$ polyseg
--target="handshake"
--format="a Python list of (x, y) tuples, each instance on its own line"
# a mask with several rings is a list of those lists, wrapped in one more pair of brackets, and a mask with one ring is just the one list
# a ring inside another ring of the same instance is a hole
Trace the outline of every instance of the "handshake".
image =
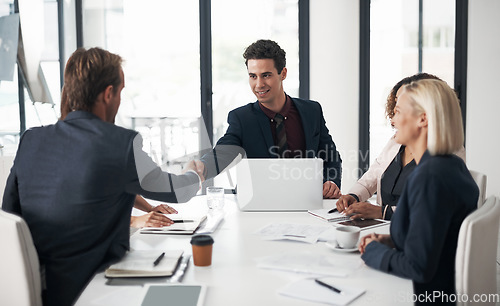
[(200, 177), (202, 184), (205, 180), (205, 174), (206, 176), (205, 169), (205, 165), (202, 161), (198, 160), (192, 160), (185, 165), (183, 169), (183, 173), (184, 173), (188, 171), (195, 171), (198, 175)]

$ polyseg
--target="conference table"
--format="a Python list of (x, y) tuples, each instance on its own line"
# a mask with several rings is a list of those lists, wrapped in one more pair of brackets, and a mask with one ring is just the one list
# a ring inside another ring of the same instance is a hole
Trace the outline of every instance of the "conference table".
[[(285, 254), (311, 254), (322, 255), (349, 272), (346, 276), (338, 277), (338, 284), (366, 290), (363, 294), (348, 305), (397, 305), (412, 304), (412, 281), (375, 270), (365, 265), (359, 252), (339, 252), (327, 247), (326, 242), (309, 243), (287, 240), (267, 240), (257, 233), (258, 230), (271, 224), (302, 224), (334, 226), (305, 212), (241, 212), (238, 208), (236, 196), (226, 194), (224, 209), (218, 213), (223, 215), (223, 220), (211, 235), (214, 240), (212, 259), (212, 265), (207, 267), (194, 266), (191, 258), (181, 284), (198, 284), (207, 286), (205, 302), (206, 306), (243, 305), (320, 305), (317, 303), (289, 297), (278, 293), (285, 287), (292, 283), (312, 275), (301, 273), (262, 268), (257, 265), (263, 258)], [(103, 273), (97, 273), (78, 299), (76, 305), (141, 305), (144, 287), (136, 284), (109, 285)], [(150, 250), (157, 253), (166, 250), (182, 249), (187, 254), (191, 254), (190, 235), (148, 235), (135, 231), (130, 238), (130, 247), (134, 250)], [(170, 205), (184, 215), (188, 216), (209, 214), (205, 196), (197, 196), (187, 203)], [(389, 233), (389, 224), (374, 228), (361, 231), (361, 237), (372, 232)], [(328, 208), (335, 206), (333, 200), (324, 200), (323, 207)], [(150, 280), (157, 284), (167, 281), (161, 278)]]

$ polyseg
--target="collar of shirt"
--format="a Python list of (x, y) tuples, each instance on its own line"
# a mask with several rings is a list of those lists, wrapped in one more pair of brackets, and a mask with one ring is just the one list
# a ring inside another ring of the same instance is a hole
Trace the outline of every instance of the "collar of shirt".
[[(287, 95), (285, 93), (286, 97), (285, 103), (282, 109), (279, 113), (284, 117), (287, 117), (293, 102), (291, 98)], [(261, 109), (264, 113), (269, 119), (274, 119), (274, 118), (277, 113), (270, 110), (264, 106), (263, 106), (261, 102), (258, 102), (259, 105)]]

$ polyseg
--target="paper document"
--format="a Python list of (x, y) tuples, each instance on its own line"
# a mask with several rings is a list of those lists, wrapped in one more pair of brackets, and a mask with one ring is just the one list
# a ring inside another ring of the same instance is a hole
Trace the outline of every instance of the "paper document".
[(271, 240), (278, 240), (285, 239), (290, 240), (301, 241), (311, 243), (317, 242), (318, 238), (322, 233), (330, 228), (330, 226), (322, 225), (293, 224), (270, 224), (260, 229), (257, 234), (262, 235), (264, 239)]
[(206, 221), (202, 223), (195, 233), (199, 234), (208, 234), (212, 233), (217, 229), (224, 218), (223, 214), (209, 214), (207, 217)]
[(343, 258), (341, 262), (335, 257), (307, 252), (300, 252), (296, 253), (288, 253), (263, 257), (257, 259), (257, 266), (260, 268), (287, 271), (297, 273), (304, 273), (318, 275), (324, 275), (341, 277), (345, 277), (350, 273), (361, 266), (362, 262), (359, 258), (351, 259)]
[(333, 305), (347, 305), (365, 292), (366, 289), (342, 285), (342, 280), (334, 278), (324, 278), (320, 278), (321, 281), (340, 290), (342, 293), (337, 293), (336, 291), (316, 283), (315, 278), (308, 278), (297, 281), (290, 284), (286, 287), (280, 290), (279, 293), (283, 295), (299, 299)]
[(338, 222), (350, 220), (351, 219), (347, 216), (336, 211), (331, 213), (328, 212), (331, 211), (331, 207), (327, 209), (308, 210), (308, 213), (314, 216), (329, 222)]

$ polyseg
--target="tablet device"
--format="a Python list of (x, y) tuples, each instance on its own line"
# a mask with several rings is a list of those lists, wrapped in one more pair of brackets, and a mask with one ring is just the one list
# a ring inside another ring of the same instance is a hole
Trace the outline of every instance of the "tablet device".
[(356, 219), (354, 220), (350, 220), (342, 222), (336, 223), (335, 226), (354, 226), (358, 227), (362, 230), (384, 225), (388, 224), (391, 222), (385, 220), (379, 219)]
[(146, 284), (144, 292), (144, 297), (141, 306), (202, 306), (204, 302), (206, 290), (206, 286), (202, 285), (172, 284), (164, 284), (160, 285), (156, 284)]

